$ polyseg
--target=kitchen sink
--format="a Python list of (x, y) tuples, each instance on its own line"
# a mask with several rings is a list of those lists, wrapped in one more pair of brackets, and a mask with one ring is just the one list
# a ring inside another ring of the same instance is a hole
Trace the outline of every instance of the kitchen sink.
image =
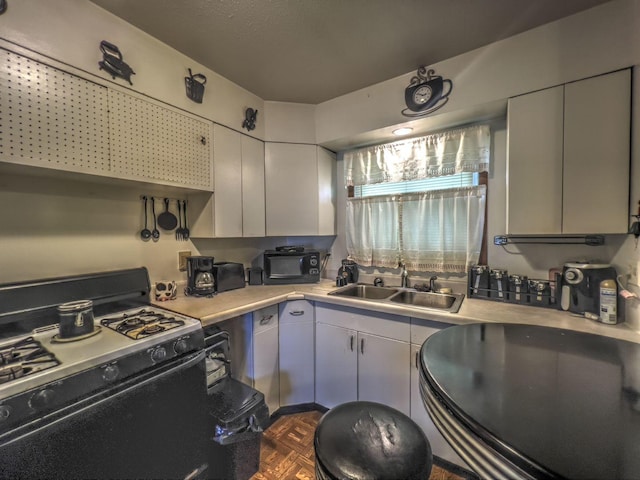
[(449, 313), (457, 313), (461, 305), (464, 298), (464, 294), (423, 292), (405, 288), (397, 287), (383, 287), (360, 283), (355, 284), (351, 284), (328, 293), (328, 295), (338, 296), (374, 302), (401, 305), (408, 307), (415, 307), (448, 312)]
[(404, 290), (392, 296), (389, 300), (392, 302), (409, 306), (443, 310), (447, 311), (451, 313), (456, 313), (459, 309), (465, 295), (457, 294), (445, 294), (430, 292), (423, 292)]
[(329, 293), (331, 295), (377, 300), (385, 299), (400, 291), (396, 288), (382, 287), (358, 283), (359, 284), (352, 284)]

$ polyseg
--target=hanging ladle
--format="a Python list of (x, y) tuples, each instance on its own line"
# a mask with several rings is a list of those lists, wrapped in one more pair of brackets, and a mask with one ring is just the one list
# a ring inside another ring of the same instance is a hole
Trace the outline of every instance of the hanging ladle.
[(158, 229), (157, 228), (156, 218), (155, 209), (155, 201), (154, 197), (151, 197), (152, 211), (154, 226), (154, 228), (151, 233), (154, 239), (158, 239), (160, 235), (160, 233)]
[(148, 224), (147, 209), (148, 211), (147, 204), (147, 200), (148, 200), (146, 196), (143, 196), (144, 204), (144, 227), (140, 233), (141, 238), (144, 240), (148, 240), (152, 236), (152, 232), (149, 230), (147, 224)]

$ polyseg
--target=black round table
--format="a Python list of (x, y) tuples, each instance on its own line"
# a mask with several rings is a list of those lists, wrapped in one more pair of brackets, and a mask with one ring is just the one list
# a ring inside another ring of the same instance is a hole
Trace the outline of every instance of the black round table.
[(423, 399), (435, 424), (464, 460), (484, 478), (570, 478), (589, 479), (640, 478), (640, 345), (607, 337), (554, 328), (513, 324), (473, 324), (447, 328), (432, 336), (423, 344), (420, 355), (420, 386)]

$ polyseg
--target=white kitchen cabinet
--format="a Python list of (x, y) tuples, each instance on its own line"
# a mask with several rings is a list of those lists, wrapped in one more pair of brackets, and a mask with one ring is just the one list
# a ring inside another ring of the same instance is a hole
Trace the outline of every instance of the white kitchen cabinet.
[(335, 235), (335, 184), (336, 164), (334, 154), (316, 145), (276, 143), (267, 142), (265, 146), (265, 186), (266, 208), (266, 236), (309, 235)]
[(626, 233), (628, 226), (628, 205), (630, 162), (630, 123), (631, 93), (630, 70), (622, 70), (509, 99), (508, 116), (507, 206), (507, 234), (591, 234)]
[(191, 230), (191, 236), (198, 237), (236, 238), (241, 237), (264, 237), (265, 233), (264, 159), (264, 143), (261, 141), (216, 124), (214, 128), (214, 193), (207, 195), (196, 195), (190, 198), (190, 212), (193, 212)]
[(286, 406), (313, 403), (315, 399), (314, 390), (314, 371), (315, 367), (314, 354), (314, 318), (313, 303), (307, 300), (293, 300), (279, 304), (279, 378), (280, 406)]
[(316, 403), (328, 408), (332, 408), (340, 404), (358, 399), (357, 385), (357, 332), (354, 330), (332, 325), (316, 323), (316, 350), (315, 377)]
[(264, 142), (242, 134), (242, 237), (264, 237), (266, 232), (265, 187), (265, 167)]
[(408, 415), (410, 411), (410, 372), (406, 365), (410, 354), (409, 346), (410, 328), (409, 318), (405, 317), (332, 305), (316, 303), (316, 403), (330, 408), (347, 401), (364, 400), (379, 402), (393, 407)]
[(264, 394), (271, 415), (279, 408), (279, 396), (278, 305), (274, 305), (239, 317), (235, 317), (218, 324), (221, 329), (226, 330), (230, 334), (231, 368), (233, 377), (255, 388)]
[(279, 395), (279, 360), (278, 345), (279, 341), (278, 304), (253, 312), (253, 387), (264, 394), (265, 400), (271, 414), (278, 410), (280, 406)]
[(410, 373), (407, 367), (407, 360), (410, 356), (410, 347), (409, 343), (364, 333), (358, 331), (358, 399), (381, 403), (396, 409), (410, 416)]
[(410, 381), (411, 397), (410, 416), (423, 430), (429, 440), (433, 454), (450, 462), (458, 465), (469, 470), (469, 468), (466, 464), (444, 438), (432, 421), (425, 407), (420, 390), (419, 361), (419, 353), (422, 345), (427, 338), (431, 335), (451, 325), (411, 318), (411, 330)]

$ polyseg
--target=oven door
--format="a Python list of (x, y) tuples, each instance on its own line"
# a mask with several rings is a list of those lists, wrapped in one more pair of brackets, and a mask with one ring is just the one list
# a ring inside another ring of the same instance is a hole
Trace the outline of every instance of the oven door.
[(0, 438), (0, 470), (2, 478), (65, 478), (129, 478), (196, 478), (206, 469), (207, 419), (204, 351), (201, 351), (175, 360), (159, 368), (130, 379), (111, 389), (83, 400), (7, 433)]

